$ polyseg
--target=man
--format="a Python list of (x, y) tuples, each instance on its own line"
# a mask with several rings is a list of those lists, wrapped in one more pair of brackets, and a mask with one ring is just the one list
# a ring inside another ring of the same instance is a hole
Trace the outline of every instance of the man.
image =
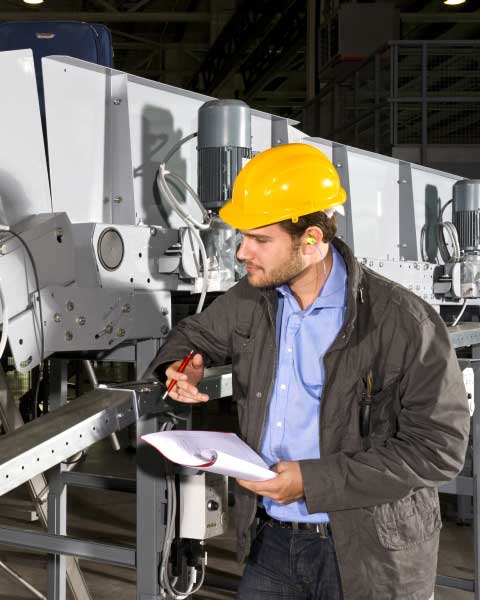
[[(247, 265), (247, 276), (200, 314), (184, 320), (172, 332), (151, 367), (158, 375), (179, 380), (170, 397), (188, 403), (207, 401), (208, 397), (196, 390), (205, 366), (232, 363), (234, 401), (237, 405), (242, 436), (279, 475), (265, 482), (238, 481), (235, 507), (239, 557), (248, 559), (237, 597), (242, 600), (303, 599), (344, 600), (429, 600), (433, 595), (439, 534), (441, 526), (437, 486), (455, 476), (463, 465), (470, 420), (462, 377), (445, 326), (433, 308), (410, 292), (359, 264), (347, 246), (336, 236), (334, 213), (346, 200), (334, 167), (318, 149), (301, 143), (272, 148), (254, 157), (237, 176), (232, 199), (220, 212), (221, 218), (244, 235), (237, 257)], [(181, 359), (193, 348), (197, 352), (185, 374), (177, 372)]]

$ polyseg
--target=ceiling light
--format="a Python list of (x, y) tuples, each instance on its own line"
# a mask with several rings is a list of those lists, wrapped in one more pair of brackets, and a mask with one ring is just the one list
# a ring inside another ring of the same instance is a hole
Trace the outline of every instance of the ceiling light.
[(24, 3), (34, 5), (41, 4), (45, 1), (43, 0), (23, 0)]
[[(465, 3), (466, 0), (444, 0), (444, 4), (447, 5), (453, 6), (458, 5)], [(27, 0), (23, 0), (25, 1)]]

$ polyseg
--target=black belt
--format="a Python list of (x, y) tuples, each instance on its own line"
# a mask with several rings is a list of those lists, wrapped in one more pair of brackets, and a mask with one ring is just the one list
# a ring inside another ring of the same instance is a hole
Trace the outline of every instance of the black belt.
[(326, 522), (314, 523), (280, 521), (269, 516), (266, 512), (264, 508), (259, 507), (257, 510), (256, 517), (261, 523), (266, 523), (272, 526), (277, 527), (286, 528), (294, 530), (300, 530), (319, 534), (320, 537), (331, 537), (331, 531), (330, 524)]

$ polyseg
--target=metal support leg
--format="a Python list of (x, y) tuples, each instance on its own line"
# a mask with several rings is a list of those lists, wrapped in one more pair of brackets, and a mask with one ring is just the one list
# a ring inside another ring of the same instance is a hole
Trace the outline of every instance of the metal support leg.
[[(156, 417), (149, 416), (141, 419), (137, 423), (137, 600), (160, 600), (165, 597), (159, 585), (159, 566), (161, 550), (165, 533), (166, 495), (166, 486), (162, 463), (159, 459), (158, 454), (152, 447), (138, 440), (142, 435), (158, 431), (158, 421)], [(137, 344), (136, 377), (141, 378), (155, 355), (157, 347), (149, 341)]]
[[(66, 535), (66, 519), (67, 505), (66, 486), (63, 482), (61, 476), (61, 465), (54, 468), (55, 472), (51, 474), (49, 482), (48, 511), (48, 532), (53, 534)], [(48, 600), (66, 600), (66, 556), (55, 554), (48, 554)]]
[[(475, 569), (474, 590), (474, 596), (475, 600), (480, 600), (480, 497), (480, 398), (478, 392), (480, 389), (480, 369), (474, 369), (474, 398), (476, 408), (474, 412), (472, 421), (473, 453), (473, 511), (474, 533), (474, 565)], [(480, 345), (472, 346), (472, 359), (480, 359)]]
[[(159, 584), (159, 561), (165, 533), (166, 498), (166, 485), (164, 475), (161, 471), (162, 465), (157, 452), (150, 446), (143, 442), (137, 442), (137, 600), (159, 600), (165, 597), (161, 591)], [(155, 417), (141, 419), (137, 424), (137, 432), (138, 436), (158, 431), (158, 423)]]
[[(83, 360), (82, 364), (87, 374), (89, 380), (93, 388), (98, 388), (98, 381), (93, 365), (92, 361), (88, 360)], [(118, 451), (121, 449), (117, 434), (115, 433), (110, 434), (110, 440), (112, 447), (113, 451)]]
[[(6, 379), (3, 369), (0, 366), (0, 419), (6, 432), (12, 431), (23, 425), (23, 420), (18, 409), (10, 396)], [(78, 562), (75, 558), (69, 557), (66, 560), (67, 579), (73, 600), (93, 600), (79, 566)], [(28, 482), (28, 490), (42, 526), (47, 529), (47, 504), (39, 500), (47, 488), (47, 481), (43, 474), (35, 477)]]
[(458, 495), (457, 498), (457, 525), (464, 525), (468, 524), (468, 522), (472, 515), (471, 506), (472, 501), (470, 497), (462, 495)]
[[(62, 480), (62, 472), (65, 467), (61, 464), (52, 469), (49, 478), (48, 513), (48, 533), (66, 535), (67, 505), (67, 493), (66, 486)], [(66, 557), (58, 554), (48, 554), (48, 600), (66, 600)], [(51, 360), (50, 394), (49, 403), (50, 410), (54, 410), (66, 404), (68, 376), (67, 371), (67, 362), (63, 360)]]

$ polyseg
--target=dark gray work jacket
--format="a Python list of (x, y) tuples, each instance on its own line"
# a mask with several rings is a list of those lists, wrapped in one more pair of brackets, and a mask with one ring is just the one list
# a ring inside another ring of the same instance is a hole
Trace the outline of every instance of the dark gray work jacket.
[[(310, 513), (329, 512), (345, 600), (427, 600), (434, 591), (439, 533), (441, 525), (437, 486), (455, 477), (463, 465), (469, 430), (468, 405), (461, 372), (444, 323), (431, 306), (403, 287), (377, 274), (358, 262), (345, 244), (336, 238), (332, 241), (345, 260), (348, 274), (347, 311), (342, 329), (324, 356), (325, 380), (320, 406), (319, 430), (321, 458), (300, 461), (307, 507)], [(245, 278), (199, 314), (185, 319), (173, 330), (151, 366), (151, 370), (184, 357), (192, 347), (202, 353), (208, 365), (233, 364), (233, 398), (237, 404), (241, 434), (252, 448), (259, 450), (275, 375), (276, 345), (274, 327), (277, 303), (276, 290), (253, 288)], [(239, 557), (243, 559), (248, 553), (254, 529), (256, 496), (237, 485), (235, 510)], [(365, 401), (367, 374), (373, 374), (373, 392), (368, 430), (360, 431), (361, 411)]]

